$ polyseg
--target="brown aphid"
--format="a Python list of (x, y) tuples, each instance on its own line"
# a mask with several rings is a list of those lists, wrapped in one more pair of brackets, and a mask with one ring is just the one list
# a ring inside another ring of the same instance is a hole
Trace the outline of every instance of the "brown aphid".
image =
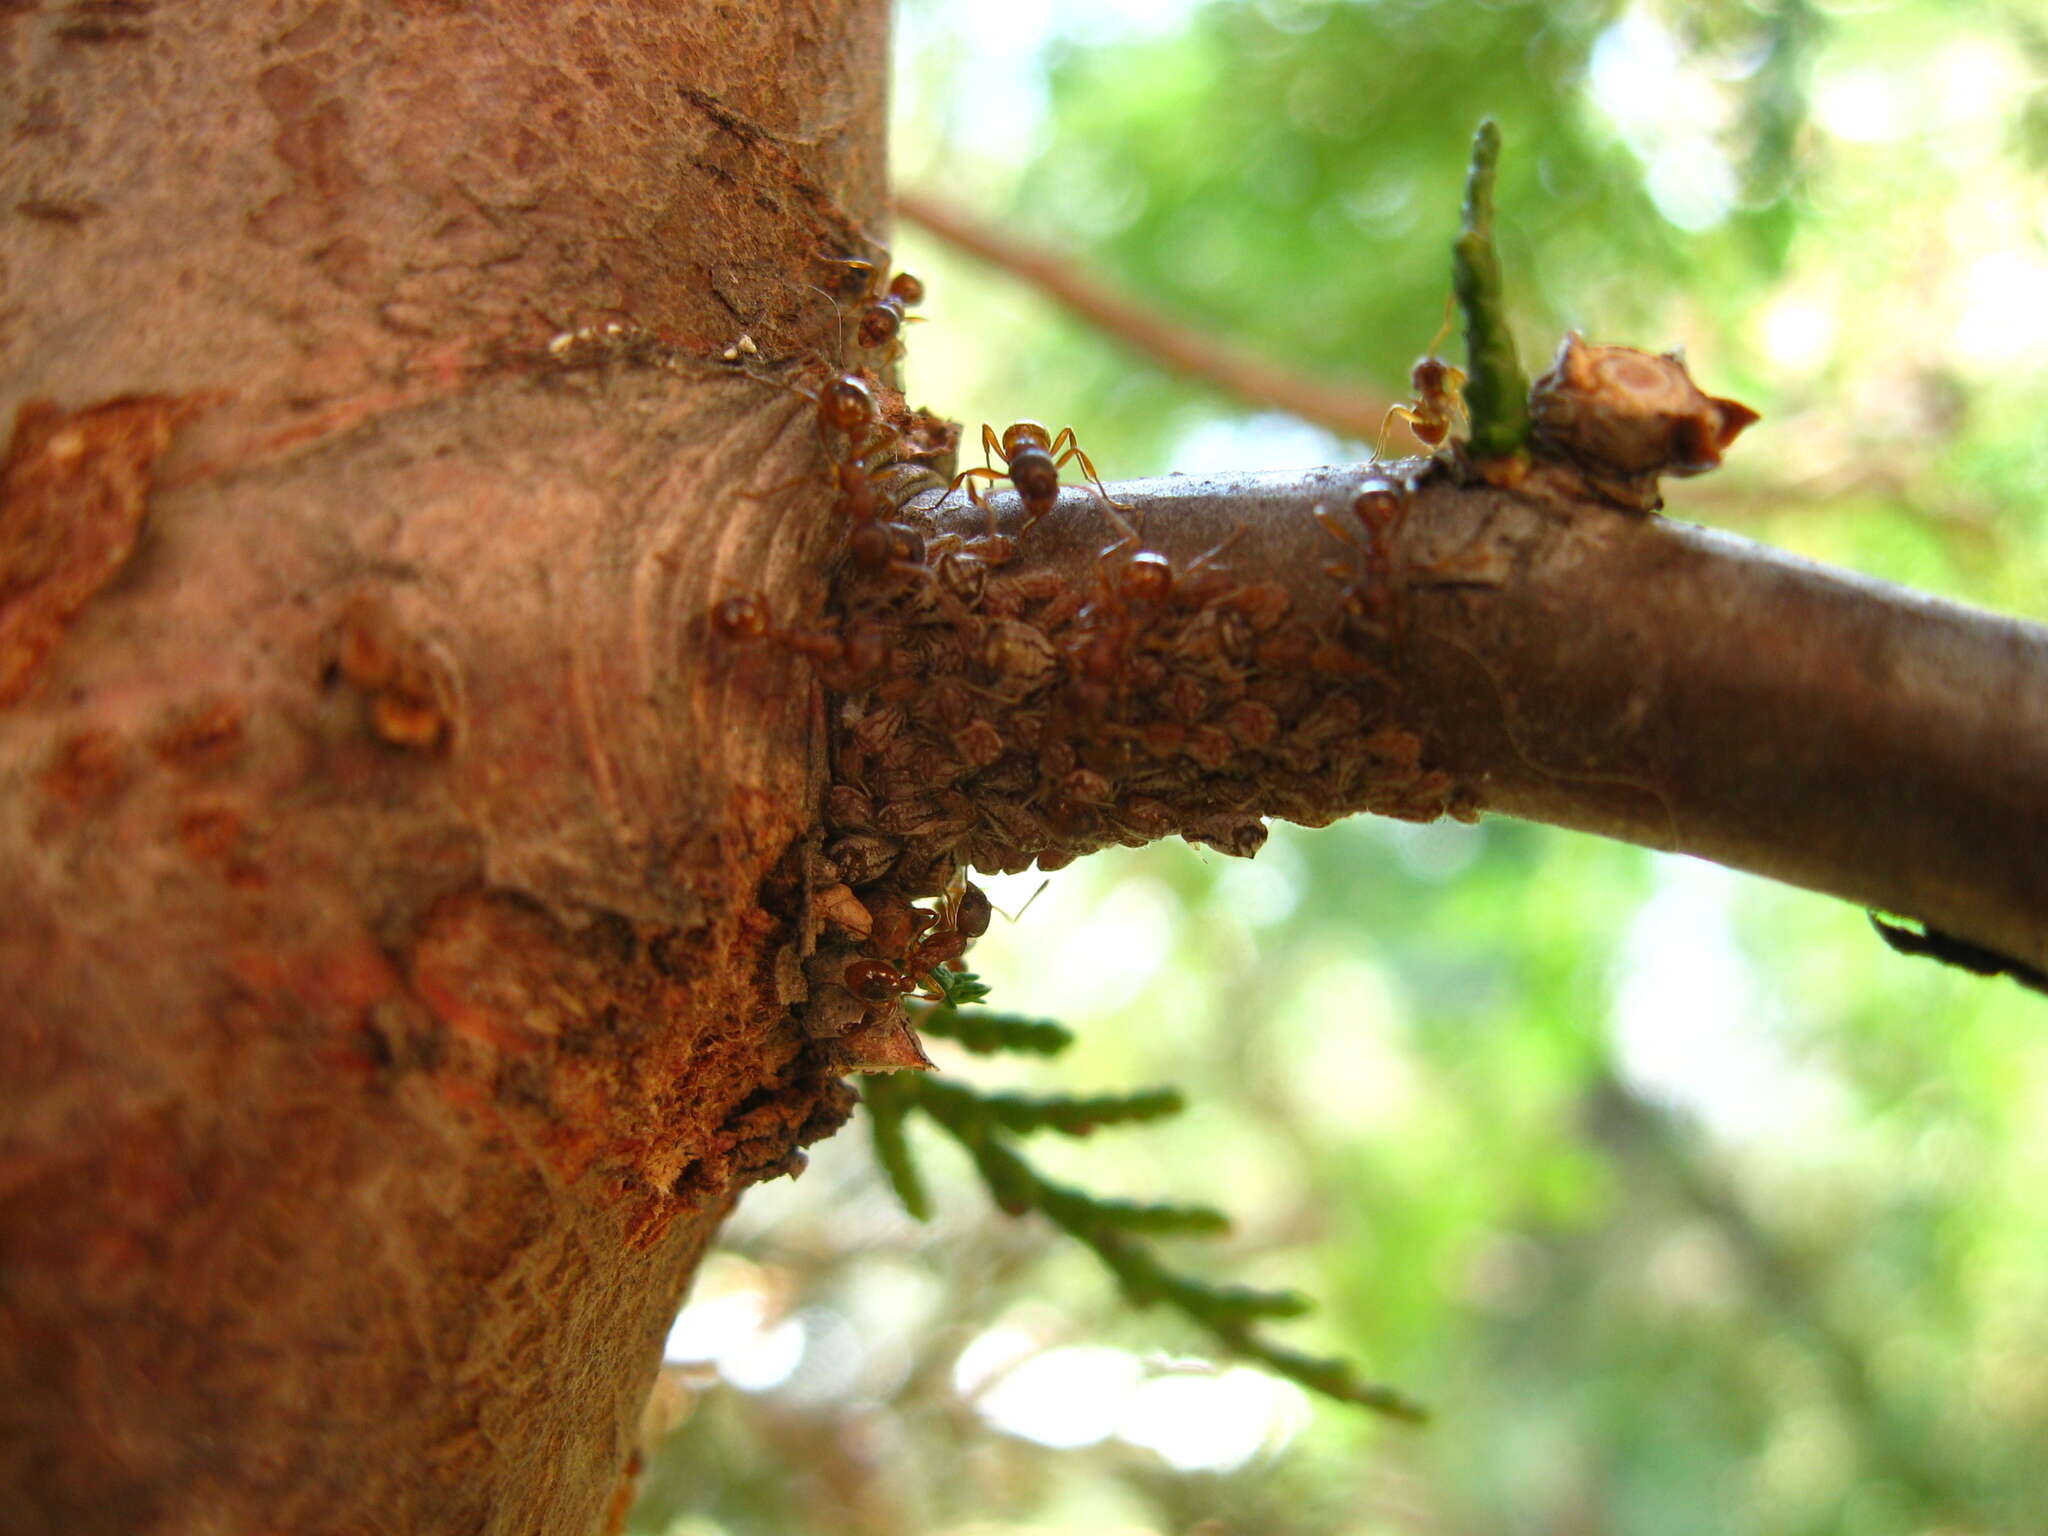
[(1434, 354), (1452, 328), (1453, 316), (1452, 300), (1447, 296), (1444, 322), (1424, 356), (1416, 360), (1410, 373), (1414, 396), (1410, 401), (1393, 405), (1384, 417), (1380, 438), (1373, 456), (1374, 463), (1384, 457), (1387, 437), (1395, 420), (1405, 420), (1418, 441), (1433, 452), (1444, 444), (1457, 418), (1467, 415), (1461, 392), (1467, 380), (1466, 373)]
[(870, 909), (855, 896), (850, 887), (840, 882), (818, 889), (812, 896), (811, 911), (818, 922), (830, 924), (857, 939), (866, 940), (873, 930)]
[(871, 799), (865, 791), (853, 784), (839, 783), (828, 788), (825, 798), (825, 813), (828, 824), (836, 828), (855, 830), (864, 830), (872, 827), (874, 811)]
[(1279, 720), (1274, 710), (1267, 705), (1250, 699), (1241, 699), (1227, 708), (1222, 719), (1223, 728), (1242, 745), (1255, 749), (1263, 746), (1274, 738), (1279, 729)]
[(827, 846), (825, 852), (845, 883), (857, 887), (870, 884), (882, 878), (897, 863), (902, 847), (895, 840), (872, 833), (861, 832), (842, 837)]
[(1078, 461), (1085, 475), (1112, 508), (1121, 507), (1108, 494), (1088, 455), (1080, 448), (1071, 427), (1064, 427), (1055, 436), (1040, 422), (1025, 420), (1011, 424), (998, 439), (992, 424), (983, 426), (984, 458), (1000, 457), (1006, 466), (1001, 471), (987, 465), (963, 470), (948, 487), (948, 494), (967, 484), (971, 501), (981, 505), (984, 498), (974, 481), (1010, 479), (1024, 507), (1023, 532), (1053, 510), (1058, 497), (1060, 468), (1071, 461)]
[(964, 764), (971, 769), (983, 768), (998, 761), (1006, 747), (1001, 733), (991, 721), (977, 719), (953, 734), (954, 746)]
[(1254, 633), (1264, 635), (1278, 627), (1285, 620), (1293, 605), (1293, 593), (1284, 583), (1267, 581), (1247, 584), (1235, 589), (1222, 599), (1225, 605), (1244, 616)]

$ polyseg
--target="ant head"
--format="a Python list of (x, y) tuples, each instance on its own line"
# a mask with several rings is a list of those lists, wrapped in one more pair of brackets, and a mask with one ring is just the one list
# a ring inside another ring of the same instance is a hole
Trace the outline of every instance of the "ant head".
[(954, 906), (953, 921), (954, 931), (964, 938), (971, 939), (979, 937), (986, 932), (991, 919), (992, 905), (986, 893), (971, 882), (965, 882)]
[(1462, 382), (1463, 375), (1446, 361), (1432, 355), (1418, 359), (1411, 372), (1411, 382), (1417, 393), (1425, 398), (1442, 394), (1450, 385), (1453, 374)]
[(1396, 519), (1402, 511), (1404, 504), (1401, 492), (1393, 482), (1380, 478), (1373, 478), (1365, 483), (1352, 503), (1352, 511), (1369, 527), (1382, 527)]
[(888, 288), (888, 293), (906, 305), (918, 305), (925, 296), (925, 286), (921, 279), (906, 271), (896, 273)]
[(873, 349), (892, 344), (900, 333), (903, 317), (899, 310), (886, 302), (879, 302), (868, 307), (864, 313), (857, 331), (857, 342), (862, 348)]
[(1006, 458), (1026, 448), (1050, 449), (1051, 437), (1048, 429), (1042, 423), (1028, 419), (1018, 421), (1010, 425), (1002, 435), (1001, 444)]
[(823, 264), (843, 269), (834, 280), (842, 298), (852, 298), (867, 293), (874, 285), (878, 269), (874, 263), (859, 258), (819, 257)]
[(1161, 603), (1170, 596), (1173, 584), (1172, 566), (1165, 555), (1154, 552), (1140, 552), (1132, 557), (1117, 578), (1120, 594), (1128, 601), (1147, 603)]
[(878, 417), (879, 409), (873, 393), (859, 377), (845, 373), (825, 385), (820, 395), (820, 416), (826, 423), (840, 431), (850, 433)]

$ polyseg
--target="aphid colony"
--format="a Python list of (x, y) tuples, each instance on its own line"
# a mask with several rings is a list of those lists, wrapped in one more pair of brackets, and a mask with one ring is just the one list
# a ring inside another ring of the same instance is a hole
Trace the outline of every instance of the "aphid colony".
[[(1389, 723), (1396, 684), (1379, 663), (1403, 621), (1393, 547), (1414, 483), (1379, 470), (1366, 479), (1331, 470), (1331, 499), (1316, 514), (1343, 554), (1323, 567), (1332, 584), (1306, 604), (1283, 582), (1251, 579), (1233, 569), (1244, 525), (1191, 544), (1188, 529), (1148, 539), (1141, 510), (1114, 501), (1073, 433), (1028, 421), (983, 430), (984, 465), (944, 476), (951, 435), (917, 412), (886, 417), (867, 374), (837, 366), (800, 391), (813, 402), (845, 544), (829, 618), (782, 627), (758, 596), (727, 596), (708, 615), (711, 628), (728, 642), (770, 641), (809, 657), (831, 695), (832, 759), (816, 911), (822, 926), (806, 1020), (816, 1035), (858, 1035), (883, 1027), (905, 996), (931, 996), (989, 921), (989, 904), (966, 871), (1054, 870), (1093, 848), (1179, 836), (1235, 855), (1256, 852), (1269, 814), (1317, 826), (1360, 809), (1425, 820), (1462, 808), (1450, 778), (1423, 766), (1419, 740)], [(905, 307), (922, 298), (922, 283), (865, 262), (839, 259), (859, 347), (884, 364), (900, 351)], [(1417, 370), (1417, 402), (1401, 411), (1427, 442), (1455, 385)], [(1077, 463), (1093, 493), (1061, 506), (1060, 470)], [(1015, 506), (989, 499), (986, 489), (1007, 480)]]

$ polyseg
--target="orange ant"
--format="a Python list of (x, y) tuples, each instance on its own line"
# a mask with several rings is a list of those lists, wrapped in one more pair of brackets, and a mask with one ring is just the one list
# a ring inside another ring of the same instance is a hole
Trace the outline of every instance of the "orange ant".
[(1434, 354), (1453, 328), (1453, 298), (1447, 297), (1444, 324), (1431, 342), (1426, 354), (1415, 362), (1411, 371), (1411, 383), (1416, 395), (1411, 401), (1390, 406), (1371, 462), (1377, 462), (1385, 456), (1387, 436), (1397, 418), (1407, 422), (1415, 438), (1432, 451), (1443, 445), (1456, 419), (1467, 415), (1461, 393), (1468, 377), (1463, 371)]
[[(971, 502), (984, 505), (985, 498), (972, 481), (1011, 479), (1026, 512), (1022, 532), (1049, 513), (1058, 499), (1060, 467), (1077, 459), (1085, 475), (1112, 509), (1124, 507), (1111, 498), (1087, 454), (1080, 447), (1070, 426), (1053, 435), (1038, 421), (1024, 420), (1009, 425), (999, 440), (992, 425), (984, 425), (985, 466), (962, 470), (948, 487), (948, 494), (966, 484)], [(999, 472), (985, 463), (991, 455), (1002, 457), (1006, 468)], [(995, 531), (991, 512), (991, 534)]]
[(766, 639), (811, 658), (827, 685), (848, 692), (874, 674), (886, 660), (886, 645), (879, 628), (867, 624), (781, 629), (774, 625), (765, 601), (752, 594), (735, 594), (714, 605), (710, 615), (710, 627), (726, 641), (745, 642)]
[[(876, 573), (895, 563), (921, 565), (923, 558), (922, 539), (911, 529), (882, 520), (873, 479), (889, 467), (870, 469), (869, 462), (877, 453), (902, 440), (900, 432), (883, 418), (879, 404), (866, 382), (857, 375), (845, 372), (826, 381), (815, 393), (795, 385), (779, 385), (814, 401), (821, 436), (835, 432), (845, 439), (845, 455), (832, 461), (837, 489), (835, 509), (854, 526), (849, 538), (849, 553), (857, 567)], [(750, 496), (755, 500), (807, 483), (811, 477), (804, 476)]]
[[(1318, 503), (1313, 514), (1324, 531), (1363, 555), (1366, 568), (1364, 580), (1347, 584), (1338, 601), (1345, 614), (1380, 636), (1398, 634), (1403, 624), (1399, 594), (1392, 583), (1396, 562), (1393, 540), (1407, 514), (1407, 500), (1398, 485), (1378, 476), (1366, 480), (1350, 506), (1363, 533), (1363, 539), (1326, 507)], [(1353, 573), (1345, 565), (1332, 562), (1324, 567), (1325, 575), (1347, 582)]]
[[(859, 1000), (876, 1005), (907, 994), (935, 1002), (945, 996), (932, 972), (961, 958), (972, 941), (987, 932), (993, 908), (985, 893), (962, 875), (935, 909), (919, 909), (897, 899), (877, 898), (868, 903), (875, 920), (874, 939), (886, 949), (905, 954), (900, 967), (886, 959), (864, 958), (848, 963), (842, 983)], [(928, 937), (922, 936), (935, 922), (937, 926)]]

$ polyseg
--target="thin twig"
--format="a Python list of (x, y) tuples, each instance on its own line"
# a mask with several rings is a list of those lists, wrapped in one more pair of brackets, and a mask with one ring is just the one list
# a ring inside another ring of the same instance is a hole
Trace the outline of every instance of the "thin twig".
[(895, 205), (903, 216), (940, 239), (1024, 281), (1134, 349), (1169, 368), (1255, 406), (1281, 410), (1353, 441), (1368, 442), (1376, 436), (1389, 401), (1340, 386), (1306, 379), (1216, 341), (1085, 276), (1060, 257), (977, 220), (943, 198), (923, 191), (899, 190)]

